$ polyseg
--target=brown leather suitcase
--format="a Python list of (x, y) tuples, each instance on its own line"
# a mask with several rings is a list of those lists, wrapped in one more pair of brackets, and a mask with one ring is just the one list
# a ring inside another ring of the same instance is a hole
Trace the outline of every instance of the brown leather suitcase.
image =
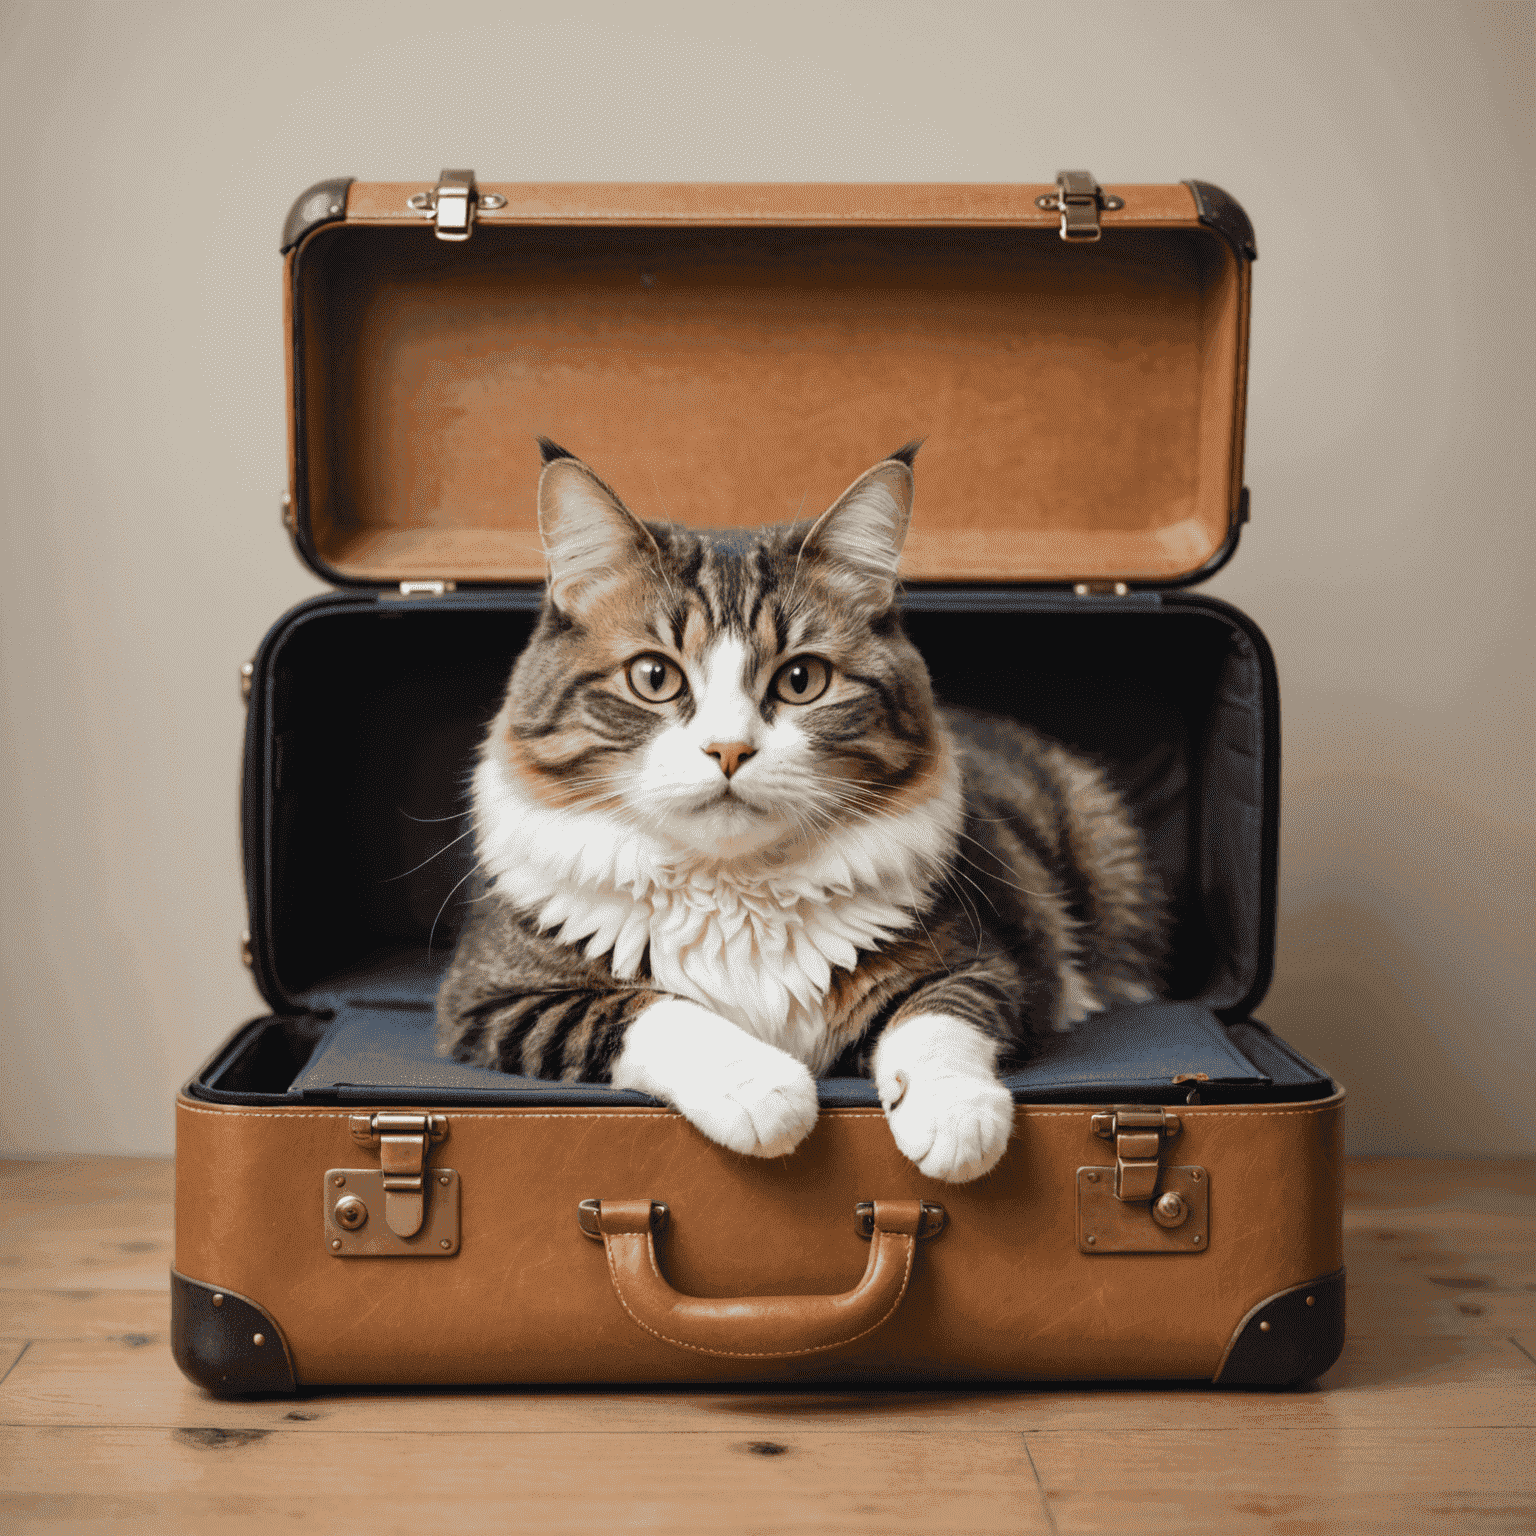
[[(1278, 807), (1278, 691), (1270, 651), (1250, 619), (1188, 588), (1229, 559), (1248, 511), (1241, 471), (1253, 231), (1236, 202), (1207, 183), (1102, 188), (1084, 172), (1023, 186), (500, 186), (448, 171), (434, 184), (321, 183), (298, 199), (283, 233), (292, 467), (283, 518), (303, 559), (336, 588), (280, 618), (242, 675), (248, 706), (243, 814), (250, 925), (244, 953), (271, 1012), (236, 1031), (179, 1098), (173, 1348), (184, 1372), (220, 1395), (344, 1384), (1172, 1378), (1279, 1386), (1319, 1375), (1342, 1348), (1342, 1090), (1253, 1019), (1273, 962)], [(969, 1185), (931, 1182), (898, 1153), (867, 1081), (825, 1080), (818, 1128), (789, 1158), (750, 1160), (708, 1142), (674, 1111), (632, 1092), (507, 1077), (441, 1059), (432, 1050), (432, 995), (452, 948), (469, 868), (464, 771), (537, 608), (542, 567), (533, 501), (540, 431), (581, 452), (648, 514), (708, 526), (781, 520), (822, 504), (895, 444), (926, 434), (904, 571), (906, 623), (947, 700), (1012, 713), (1104, 761), (1137, 812), (1177, 914), (1167, 1000), (1098, 1014), (1014, 1074), (1015, 1134), (1000, 1166)]]

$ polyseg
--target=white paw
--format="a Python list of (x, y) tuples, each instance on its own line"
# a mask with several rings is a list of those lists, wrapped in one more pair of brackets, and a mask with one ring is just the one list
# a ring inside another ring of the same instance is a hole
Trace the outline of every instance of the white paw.
[[(954, 1076), (908, 1080), (896, 1101), (887, 1107), (887, 1119), (898, 1148), (928, 1177), (955, 1183), (968, 1182), (990, 1171), (1002, 1157), (1011, 1134), (1014, 1107), (1010, 1091), (994, 1079)], [(907, 1074), (897, 1072), (898, 1081)]]
[(612, 1071), (613, 1085), (649, 1093), (672, 1104), (706, 1137), (738, 1153), (763, 1157), (780, 1157), (792, 1151), (813, 1128), (819, 1111), (815, 1081), (803, 1063), (689, 1000), (666, 998), (652, 1005), (627, 1029), (624, 1047)]
[(814, 1127), (819, 1109), (815, 1081), (805, 1066), (783, 1052), (743, 1036), (756, 1050), (714, 1068), (715, 1080), (673, 1100), (679, 1110), (708, 1138), (736, 1152), (763, 1157), (780, 1157), (792, 1151)]
[(1013, 1122), (1012, 1095), (994, 1076), (998, 1044), (981, 1030), (959, 1019), (939, 1013), (908, 1018), (889, 1028), (877, 1045), (873, 1067), (876, 1086), (897, 1146), (925, 1175), (950, 1182), (965, 1182), (985, 1174), (997, 1164), (1006, 1149)]

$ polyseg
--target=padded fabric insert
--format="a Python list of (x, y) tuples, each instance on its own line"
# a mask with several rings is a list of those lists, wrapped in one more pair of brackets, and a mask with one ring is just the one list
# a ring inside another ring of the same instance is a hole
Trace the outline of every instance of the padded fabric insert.
[[(1019, 1102), (1070, 1094), (1090, 1099), (1170, 1085), (1176, 1077), (1201, 1075), (1212, 1084), (1263, 1087), (1271, 1080), (1235, 1045), (1211, 1011), (1191, 1003), (1153, 1003), (1095, 1014), (1072, 1031), (1043, 1040), (1031, 1062), (1005, 1079)], [(434, 1103), (456, 1094), (518, 1102), (600, 1104), (655, 1104), (649, 1097), (604, 1086), (554, 1084), (466, 1065), (436, 1055), (432, 1015), (426, 1004), (387, 1008), (363, 1005), (344, 1006), (291, 1088), (296, 1095), (356, 1091), (359, 1101), (378, 1100), (379, 1090), (403, 1089), (428, 1093)], [(872, 1083), (859, 1078), (829, 1078), (819, 1084), (821, 1102), (828, 1106), (874, 1105), (878, 1103)]]

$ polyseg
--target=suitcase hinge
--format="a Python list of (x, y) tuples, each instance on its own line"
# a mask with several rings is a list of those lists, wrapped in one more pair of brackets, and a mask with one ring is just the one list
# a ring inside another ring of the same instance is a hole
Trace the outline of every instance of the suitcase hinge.
[(1087, 171), (1060, 171), (1056, 176), (1057, 192), (1036, 198), (1036, 207), (1051, 211), (1059, 211), (1061, 215), (1060, 237), (1063, 241), (1089, 243), (1101, 239), (1100, 212), (1106, 210), (1119, 210), (1125, 206), (1122, 198), (1105, 193), (1093, 175)]
[(1122, 1108), (1092, 1116), (1093, 1133), (1100, 1138), (1114, 1143), (1116, 1152), (1114, 1192), (1117, 1199), (1128, 1202), (1149, 1200), (1156, 1194), (1161, 1170), (1161, 1154), (1165, 1141), (1171, 1141), (1181, 1134), (1182, 1126), (1178, 1117), (1162, 1109)]
[(407, 207), (433, 221), (436, 238), (447, 241), (461, 242), (470, 239), (477, 211), (494, 211), (505, 206), (506, 198), (498, 194), (478, 193), (474, 171), (466, 169), (443, 169), (437, 184), (430, 192), (416, 194), (408, 199)]
[(424, 1183), (428, 1148), (447, 1137), (447, 1118), (440, 1115), (379, 1113), (350, 1117), (351, 1134), (357, 1145), (379, 1148), (386, 1224), (398, 1238), (414, 1237), (423, 1227), (427, 1195)]

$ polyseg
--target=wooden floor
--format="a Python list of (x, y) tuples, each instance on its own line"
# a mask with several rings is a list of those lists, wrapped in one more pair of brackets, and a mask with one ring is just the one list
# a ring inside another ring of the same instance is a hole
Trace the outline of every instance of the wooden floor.
[(313, 1394), (295, 1401), (215, 1402), (184, 1381), (166, 1345), (171, 1227), (171, 1167), (159, 1161), (99, 1159), (0, 1163), (0, 1531), (19, 1532), (388, 1533), (663, 1531), (780, 1533), (1271, 1532), (1307, 1536), (1328, 1532), (1534, 1532), (1536, 1517), (1536, 1163), (1373, 1160), (1351, 1164), (1348, 1224), (1349, 1340), (1343, 1359), (1315, 1388), (1276, 1395), (1188, 1387), (822, 1392), (766, 1390), (375, 1392)]

